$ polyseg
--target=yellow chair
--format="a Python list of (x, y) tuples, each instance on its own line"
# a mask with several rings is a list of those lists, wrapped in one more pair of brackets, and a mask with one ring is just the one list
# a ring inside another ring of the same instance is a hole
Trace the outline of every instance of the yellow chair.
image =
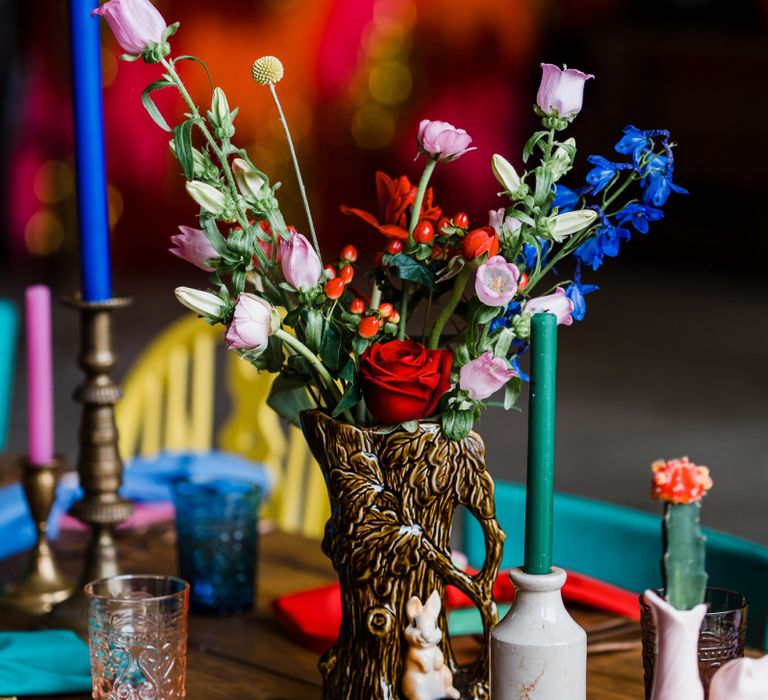
[[(197, 317), (187, 316), (174, 323), (156, 338), (131, 368), (123, 383), (124, 395), (116, 407), (116, 420), (120, 435), (120, 452), (126, 462), (133, 456), (151, 457), (161, 451), (181, 451), (204, 452), (213, 449), (215, 382), (218, 350), (222, 347), (222, 328), (210, 326)], [(232, 411), (218, 432), (216, 447), (262, 463), (272, 474), (273, 490), (262, 512), (282, 530), (320, 539), (330, 512), (330, 508), (320, 469), (309, 452), (300, 429), (290, 425), (286, 431), (278, 416), (266, 404), (274, 376), (257, 372), (253, 366), (228, 352), (225, 363), (226, 381)]]

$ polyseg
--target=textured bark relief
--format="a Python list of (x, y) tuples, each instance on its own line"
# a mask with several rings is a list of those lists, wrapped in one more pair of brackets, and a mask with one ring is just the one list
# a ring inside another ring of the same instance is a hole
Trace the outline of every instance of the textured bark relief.
[[(446, 439), (437, 424), (423, 423), (414, 434), (400, 430), (387, 434), (340, 423), (317, 411), (302, 413), (302, 425), (307, 440), (324, 474), (331, 502), (331, 516), (326, 526), (323, 548), (339, 574), (342, 596), (342, 623), (338, 640), (320, 660), (325, 698), (352, 700), (392, 700), (399, 697), (407, 647), (403, 632), (408, 623), (406, 604), (413, 595), (425, 599), (436, 589), (443, 600), (447, 583), (456, 586), (474, 602), (482, 617), (486, 641), (477, 659), (466, 666), (458, 666), (451, 647), (444, 604), (437, 623), (444, 635), (440, 646), (463, 698), (488, 698), (488, 637), (499, 616), (491, 592), (500, 566), (504, 535), (495, 517), (494, 484), (485, 467), (483, 442), (475, 432), (459, 442)], [(450, 534), (455, 509), (461, 504), (480, 522), (485, 536), (486, 559), (481, 571), (472, 577), (451, 563)]]

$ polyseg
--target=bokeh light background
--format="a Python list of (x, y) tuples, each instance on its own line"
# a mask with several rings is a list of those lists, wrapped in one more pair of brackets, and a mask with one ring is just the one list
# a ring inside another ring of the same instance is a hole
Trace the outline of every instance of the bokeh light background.
[[(486, 224), (488, 210), (501, 205), (489, 166), (491, 153), (500, 152), (518, 165), (523, 142), (538, 122), (532, 112), (541, 61), (567, 64), (597, 75), (587, 84), (584, 110), (569, 133), (577, 139), (581, 164), (569, 180), (578, 183), (587, 153), (609, 154), (624, 125), (670, 129), (678, 143), (676, 181), (691, 191), (690, 197), (673, 198), (649, 237), (637, 236), (590, 281), (602, 288), (588, 298), (587, 320), (561, 333), (558, 488), (648, 508), (647, 467), (654, 458), (686, 454), (712, 468), (717, 487), (708, 500), (708, 523), (768, 542), (762, 509), (768, 482), (766, 301), (764, 263), (768, 245), (764, 220), (766, 143), (761, 129), (768, 103), (763, 77), (768, 73), (768, 2), (761, 0), (469, 0), (157, 0), (165, 19), (182, 23), (172, 42), (175, 54), (193, 54), (205, 60), (233, 106), (239, 106), (236, 143), (247, 148), (256, 164), (284, 185), (278, 193), (289, 223), (306, 230), (286, 144), (267, 91), (250, 80), (250, 65), (255, 57), (272, 53), (282, 59), (287, 75), (278, 87), (297, 145), (325, 256), (331, 259), (345, 242), (359, 246), (364, 269), (385, 243), (376, 231), (338, 211), (341, 203), (375, 211), (375, 170), (417, 179), (422, 165), (414, 163), (416, 130), (420, 118), (444, 119), (470, 131), (478, 150), (436, 171), (435, 199), (447, 214), (465, 210), (474, 225)], [(24, 285), (44, 280), (63, 295), (77, 286), (77, 241), (66, 3), (61, 0), (35, 4), (0, 0), (0, 159), (0, 294), (19, 299)], [(120, 323), (122, 372), (146, 343), (180, 312), (170, 293), (176, 284), (204, 285), (204, 277), (166, 251), (177, 224), (193, 225), (195, 211), (163, 133), (145, 113), (138, 97), (145, 86), (159, 77), (160, 67), (118, 61), (120, 49), (103, 29), (103, 70), (113, 257), (117, 290), (132, 293), (136, 304)], [(491, 470), (498, 477), (522, 479), (526, 417), (491, 411), (481, 427), (489, 442)], [(77, 381), (74, 319), (57, 310), (57, 434), (63, 450), (73, 450), (75, 425), (69, 394)], [(179, 66), (199, 103), (206, 108), (211, 97), (204, 72), (190, 61)], [(182, 117), (182, 103), (171, 89), (152, 94), (168, 121)], [(18, 396), (12, 447), (23, 449), (23, 396)]]

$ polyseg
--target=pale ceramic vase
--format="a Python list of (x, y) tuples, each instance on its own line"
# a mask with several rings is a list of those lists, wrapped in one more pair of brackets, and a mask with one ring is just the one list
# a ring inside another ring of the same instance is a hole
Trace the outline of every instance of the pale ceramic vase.
[(758, 659), (745, 658), (732, 660), (721, 667), (714, 675), (711, 682), (709, 692), (709, 700), (766, 700), (768, 696), (768, 655)]
[(566, 580), (566, 571), (554, 566), (550, 575), (530, 575), (517, 568), (510, 571), (510, 577), (517, 590), (515, 601), (510, 611), (491, 633), (491, 697), (496, 700), (586, 700), (586, 633), (570, 616), (563, 603), (561, 590)]
[(698, 660), (698, 642), (700, 629), (707, 610), (707, 604), (700, 604), (690, 610), (678, 610), (651, 590), (645, 590), (644, 597), (651, 610), (656, 629), (656, 655), (651, 700), (704, 700), (704, 692), (699, 673)]

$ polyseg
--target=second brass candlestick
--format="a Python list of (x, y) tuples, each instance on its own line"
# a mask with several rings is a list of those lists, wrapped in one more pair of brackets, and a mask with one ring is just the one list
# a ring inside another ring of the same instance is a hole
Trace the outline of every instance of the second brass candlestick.
[(59, 459), (50, 464), (38, 465), (22, 462), (22, 485), (36, 531), (36, 544), (30, 552), (26, 569), (21, 579), (6, 586), (0, 594), (0, 604), (37, 615), (49, 612), (53, 606), (67, 598), (72, 591), (72, 582), (66, 579), (59, 570), (48, 542), (48, 518), (56, 496), (56, 487), (63, 467)]
[(73, 596), (56, 607), (52, 613), (52, 620), (81, 631), (87, 627), (87, 601), (83, 588), (87, 582), (120, 574), (117, 548), (113, 529), (133, 512), (133, 505), (119, 495), (122, 479), (122, 462), (118, 449), (118, 432), (115, 424), (114, 405), (121, 396), (121, 388), (112, 380), (111, 373), (116, 363), (112, 339), (112, 312), (131, 304), (128, 298), (116, 298), (95, 302), (87, 302), (77, 299), (65, 301), (68, 305), (78, 310), (81, 316), (81, 343), (78, 361), (85, 374), (85, 381), (75, 390), (74, 399), (83, 405), (79, 439), (79, 455), (77, 467), (84, 496), (72, 508), (71, 513), (91, 528), (91, 536), (81, 575)]

